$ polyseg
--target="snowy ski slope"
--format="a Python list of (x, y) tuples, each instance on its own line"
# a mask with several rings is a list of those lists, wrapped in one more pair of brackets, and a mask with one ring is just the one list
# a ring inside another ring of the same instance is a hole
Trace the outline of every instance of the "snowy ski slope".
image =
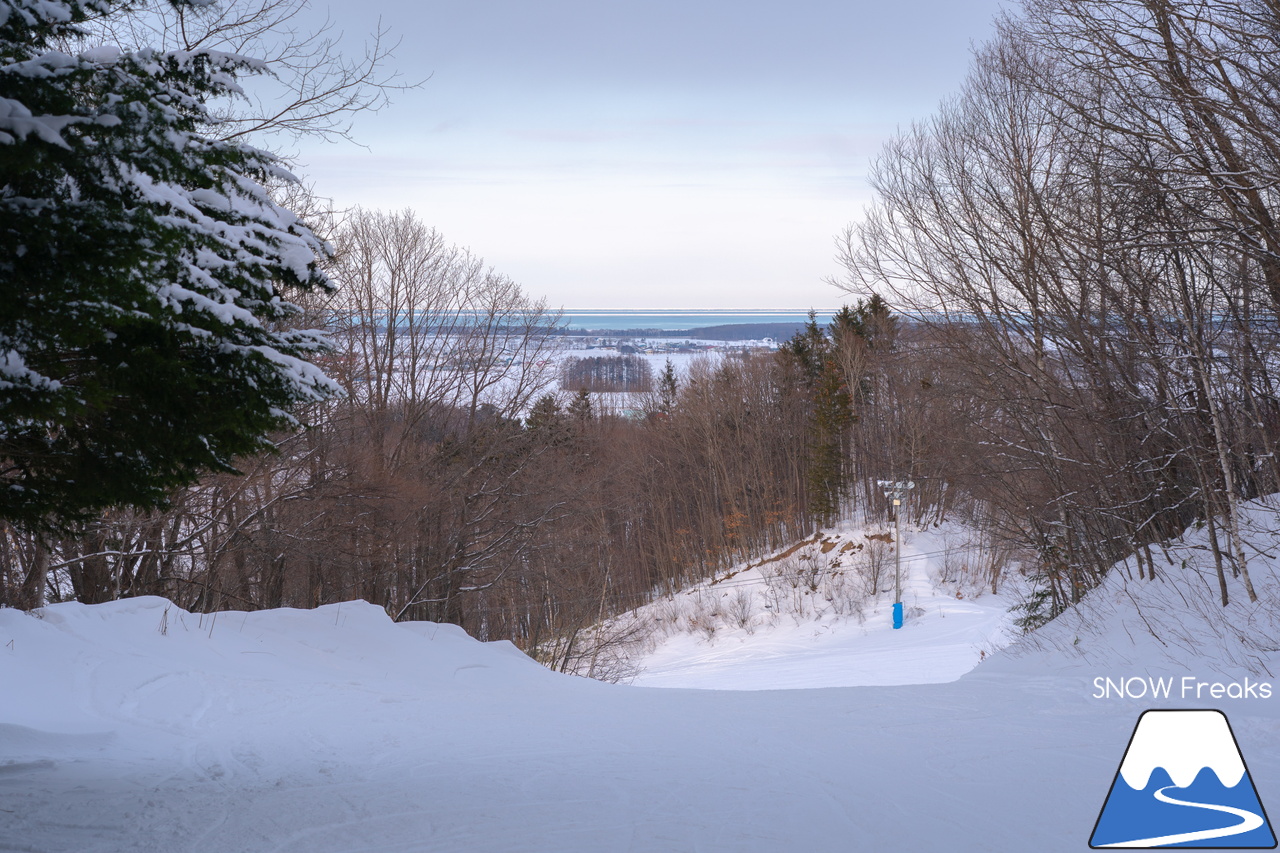
[[(1207, 681), (1275, 680), (1277, 626), (1275, 513), (1256, 507), (1254, 583), (1270, 597), (1258, 604), (1206, 609), (1184, 602), (1211, 567), (1193, 531), (1162, 582), (1133, 582), (1121, 567), (1088, 601), (1094, 624), (1069, 617), (1041, 632), (1041, 640), (1000, 651), (956, 681), (945, 635), (931, 635), (940, 652), (930, 661), (925, 627), (894, 632), (846, 650), (870, 660), (891, 658), (893, 637), (919, 644), (892, 668), (918, 667), (925, 683), (807, 689), (699, 690), (613, 685), (547, 672), (506, 643), (480, 644), (448, 625), (393, 624), (379, 608), (357, 602), (320, 608), (194, 616), (152, 597), (94, 606), (54, 605), (39, 616), (0, 610), (0, 851), (308, 851), (1010, 851), (1083, 851), (1137, 717), (1147, 707), (1219, 707), (1228, 715), (1263, 804), (1280, 812), (1280, 718), (1275, 699), (1095, 698), (1095, 679), (1169, 673)], [(777, 687), (778, 672), (759, 667), (738, 686)], [(822, 668), (838, 666), (838, 645), (808, 648)], [(662, 672), (689, 680), (699, 667), (671, 656)], [(721, 660), (701, 669), (724, 682), (735, 667)], [(1143, 632), (1147, 622), (1167, 635), (1160, 641)], [(803, 669), (804, 648), (797, 648), (790, 664)]]

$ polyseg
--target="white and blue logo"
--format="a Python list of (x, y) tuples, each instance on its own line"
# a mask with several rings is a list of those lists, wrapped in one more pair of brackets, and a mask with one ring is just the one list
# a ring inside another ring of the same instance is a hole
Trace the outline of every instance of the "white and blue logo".
[(1148, 710), (1140, 716), (1090, 839), (1090, 848), (1158, 848), (1271, 849), (1278, 844), (1225, 714), (1215, 710)]

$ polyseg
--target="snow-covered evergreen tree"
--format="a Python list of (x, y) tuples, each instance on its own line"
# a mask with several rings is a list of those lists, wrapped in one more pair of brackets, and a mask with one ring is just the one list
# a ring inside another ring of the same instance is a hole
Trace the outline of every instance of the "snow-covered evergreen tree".
[[(290, 407), (331, 394), (337, 387), (305, 359), (325, 346), (320, 333), (288, 328), (297, 310), (283, 295), (329, 286), (315, 262), (327, 249), (294, 215), (271, 201), (261, 183), (282, 173), (272, 155), (213, 135), (209, 102), (239, 94), (238, 78), (268, 70), (250, 58), (212, 51), (121, 50), (103, 45), (69, 53), (91, 16), (129, 14), (129, 4), (115, 0), (0, 0), (0, 519), (55, 527), (112, 504), (157, 505), (168, 488), (191, 482), (205, 470), (230, 470), (235, 456), (264, 448), (272, 430), (291, 423)], [(209, 5), (212, 0), (171, 0), (174, 4)]]

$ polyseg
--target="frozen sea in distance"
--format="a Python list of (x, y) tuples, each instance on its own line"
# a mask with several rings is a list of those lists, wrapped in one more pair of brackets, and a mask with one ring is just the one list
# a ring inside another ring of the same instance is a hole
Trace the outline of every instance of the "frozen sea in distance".
[[(565, 308), (563, 312), (563, 322), (569, 330), (612, 329), (648, 329), (672, 331), (728, 325), (778, 323), (805, 323), (810, 309), (588, 309)], [(835, 309), (816, 309), (817, 320), (824, 325), (830, 322)]]

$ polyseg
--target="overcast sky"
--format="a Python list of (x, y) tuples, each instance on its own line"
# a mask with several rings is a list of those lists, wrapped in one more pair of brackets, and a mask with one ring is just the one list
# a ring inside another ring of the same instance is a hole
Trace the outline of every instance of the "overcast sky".
[(373, 29), (378, 18), (403, 41), (393, 61), (408, 79), (431, 78), (417, 91), (400, 93), (383, 113), (359, 118), (354, 132), (367, 149), (341, 144), (305, 146), (303, 173), (340, 206), (415, 210), (419, 217), (555, 306), (635, 308), (827, 307), (845, 298), (822, 279), (837, 274), (832, 239), (870, 201), (865, 176), (869, 161), (895, 129), (925, 116), (962, 81), (972, 44), (989, 36), (998, 0), (677, 0), (361, 0), (332, 11), (351, 42)]

